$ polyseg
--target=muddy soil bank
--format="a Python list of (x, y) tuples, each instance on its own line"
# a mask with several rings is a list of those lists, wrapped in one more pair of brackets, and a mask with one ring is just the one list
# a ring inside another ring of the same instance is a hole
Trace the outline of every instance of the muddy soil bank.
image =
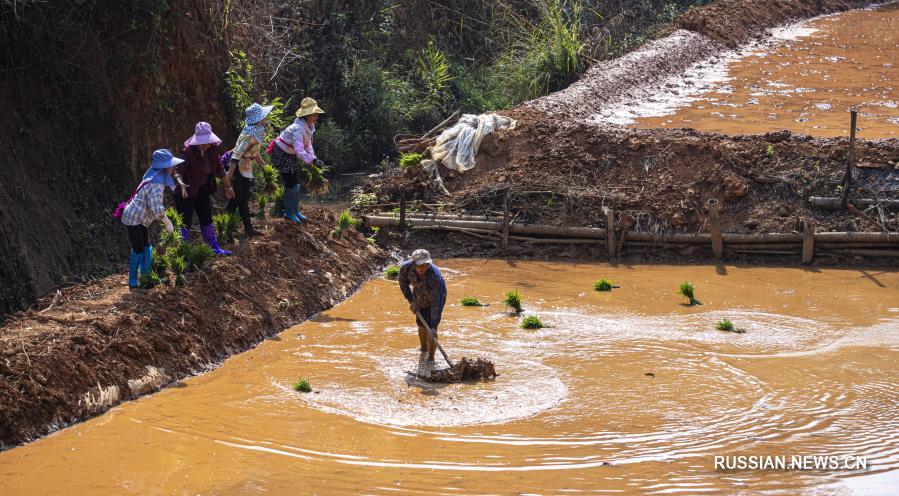
[(564, 90), (524, 103), (523, 107), (547, 111), (557, 117), (587, 119), (595, 116), (611, 106), (651, 98), (659, 91), (658, 84), (666, 78), (683, 74), (688, 68), (703, 62), (715, 63), (717, 57), (736, 47), (766, 36), (768, 30), (790, 22), (806, 19), (819, 15), (864, 7), (874, 2), (855, 0), (768, 0), (740, 1), (723, 0), (691, 9), (676, 20), (675, 25), (680, 28), (668, 36), (649, 42), (638, 50), (616, 59), (595, 64), (577, 81)]
[(322, 208), (308, 208), (309, 221), (298, 227), (278, 220), (268, 221), (262, 237), (240, 241), (231, 257), (219, 258), (201, 273), (191, 273), (189, 285), (183, 288), (159, 286), (144, 294), (129, 292), (124, 274), (65, 289), (51, 309), (52, 296), (35, 303), (33, 310), (12, 315), (0, 332), (0, 448), (23, 443), (98, 414), (120, 402), (146, 394), (189, 375), (214, 367), (223, 359), (253, 347), (261, 341), (328, 308), (348, 297), (388, 258), (385, 252), (368, 242), (354, 229), (334, 238), (335, 215)]
[[(854, 214), (811, 209), (809, 196), (835, 196), (847, 161), (848, 138), (813, 138), (784, 131), (755, 136), (733, 136), (687, 130), (631, 129), (580, 122), (563, 122), (541, 112), (519, 109), (508, 113), (519, 119), (519, 126), (511, 131), (489, 136), (482, 147), (476, 168), (461, 176), (444, 171), (449, 196), (439, 194), (421, 173), (401, 173), (375, 184), (373, 191), (396, 198), (401, 188), (427, 201), (452, 203), (448, 209), (468, 212), (503, 211), (503, 189), (511, 188), (511, 210), (518, 222), (605, 227), (604, 206), (634, 217), (636, 230), (656, 233), (701, 232), (707, 223), (709, 200), (718, 200), (721, 206), (721, 225), (724, 233), (787, 233), (800, 231), (800, 220), (813, 220), (819, 231), (874, 231), (899, 229), (899, 216), (894, 212), (872, 212), (878, 223)], [(899, 158), (899, 139), (858, 141), (852, 198), (895, 198), (899, 193), (899, 173), (892, 164)]]

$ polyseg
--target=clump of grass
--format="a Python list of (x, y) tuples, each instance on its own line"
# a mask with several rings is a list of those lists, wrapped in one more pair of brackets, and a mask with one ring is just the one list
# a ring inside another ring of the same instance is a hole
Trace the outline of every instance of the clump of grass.
[(163, 283), (163, 281), (160, 277), (155, 271), (151, 271), (150, 273), (146, 274), (142, 274), (139, 278), (138, 284), (138, 288), (146, 290), (150, 289), (158, 285)]
[(484, 306), (478, 299), (477, 297), (471, 296), (464, 296), (460, 302), (462, 306), (479, 307)]
[(211, 247), (203, 243), (182, 243), (173, 256), (176, 257), (180, 256), (184, 258), (187, 268), (199, 270), (207, 266), (215, 257), (215, 253)]
[(184, 257), (175, 255), (175, 256), (168, 257), (168, 266), (175, 278), (175, 286), (184, 286), (186, 282), (185, 272), (187, 271), (187, 263)]
[(284, 190), (283, 186), (279, 186), (270, 199), (271, 208), (269, 213), (273, 217), (279, 217), (283, 215), (284, 209)]
[(359, 219), (354, 218), (348, 210), (344, 210), (338, 218), (337, 224), (333, 234), (340, 235), (346, 230), (350, 228), (358, 228), (363, 222)]
[(689, 303), (691, 306), (696, 305), (702, 305), (702, 302), (695, 298), (695, 290), (694, 285), (690, 282), (685, 282), (680, 283), (679, 290), (679, 294), (689, 299)]
[(614, 286), (612, 281), (608, 279), (604, 278), (595, 282), (593, 286), (596, 291), (606, 292), (612, 290)]
[(260, 173), (257, 180), (258, 188), (261, 192), (262, 195), (272, 195), (279, 188), (280, 182), (280, 174), (271, 164), (266, 164), (260, 168)]
[(530, 315), (525, 317), (521, 320), (520, 327), (521, 329), (535, 330), (543, 328), (547, 326), (536, 316)]
[(230, 243), (234, 241), (234, 233), (238, 225), (238, 216), (233, 213), (228, 212), (224, 212), (213, 216), (213, 222), (217, 237), (221, 241), (225, 243)]
[(312, 392), (311, 386), (308, 380), (304, 378), (300, 379), (300, 380), (293, 384), (293, 388), (295, 391), (307, 393)]
[(400, 273), (400, 269), (398, 265), (394, 265), (387, 268), (384, 272), (384, 277), (388, 279), (397, 279)]
[(520, 313), (523, 311), (522, 304), (522, 298), (520, 293), (517, 290), (507, 291), (503, 300), (503, 303), (515, 313)]
[(424, 156), (420, 153), (404, 153), (400, 155), (399, 164), (403, 169), (412, 169), (418, 166), (422, 160)]
[(729, 319), (724, 319), (719, 322), (715, 326), (717, 330), (736, 333), (745, 333), (745, 330), (737, 328), (734, 325)]
[(269, 201), (269, 195), (265, 193), (260, 192), (256, 192), (254, 195), (258, 208), (256, 216), (259, 219), (265, 219), (266, 215), (267, 208)]
[(163, 256), (154, 256), (152, 262), (152, 272), (154, 273), (162, 279), (166, 277), (167, 272), (168, 268), (168, 262), (167, 257)]

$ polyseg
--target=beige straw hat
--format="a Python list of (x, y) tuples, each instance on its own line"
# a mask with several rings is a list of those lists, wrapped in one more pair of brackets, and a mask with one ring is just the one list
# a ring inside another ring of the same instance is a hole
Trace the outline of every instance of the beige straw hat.
[(317, 102), (313, 99), (308, 97), (302, 100), (300, 107), (296, 113), (296, 117), (300, 118), (305, 117), (309, 115), (316, 114), (323, 114), (325, 113), (322, 109), (317, 106)]

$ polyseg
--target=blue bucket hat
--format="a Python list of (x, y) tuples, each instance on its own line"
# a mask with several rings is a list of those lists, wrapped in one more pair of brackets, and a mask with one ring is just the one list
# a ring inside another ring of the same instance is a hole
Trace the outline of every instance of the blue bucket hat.
[(246, 125), (251, 126), (256, 125), (266, 118), (271, 112), (274, 106), (263, 106), (257, 103), (253, 103), (252, 105), (245, 109), (246, 117)]
[(174, 167), (184, 162), (184, 160), (174, 157), (172, 152), (167, 149), (161, 149), (154, 151), (152, 156), (151, 169), (166, 169)]

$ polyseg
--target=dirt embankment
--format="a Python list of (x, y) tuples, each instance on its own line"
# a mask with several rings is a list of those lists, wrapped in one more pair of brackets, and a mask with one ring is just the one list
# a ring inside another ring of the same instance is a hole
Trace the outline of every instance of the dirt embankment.
[(262, 237), (239, 243), (231, 257), (220, 257), (201, 273), (191, 273), (188, 287), (158, 287), (145, 294), (129, 292), (124, 274), (65, 289), (57, 299), (50, 295), (34, 304), (33, 310), (13, 315), (0, 330), (0, 448), (21, 443), (101, 413), (113, 405), (156, 390), (179, 379), (204, 370), (343, 300), (367, 280), (376, 268), (387, 261), (388, 256), (353, 229), (336, 238), (331, 233), (337, 219), (329, 210), (308, 208), (309, 221), (297, 227), (276, 219), (269, 222)]

